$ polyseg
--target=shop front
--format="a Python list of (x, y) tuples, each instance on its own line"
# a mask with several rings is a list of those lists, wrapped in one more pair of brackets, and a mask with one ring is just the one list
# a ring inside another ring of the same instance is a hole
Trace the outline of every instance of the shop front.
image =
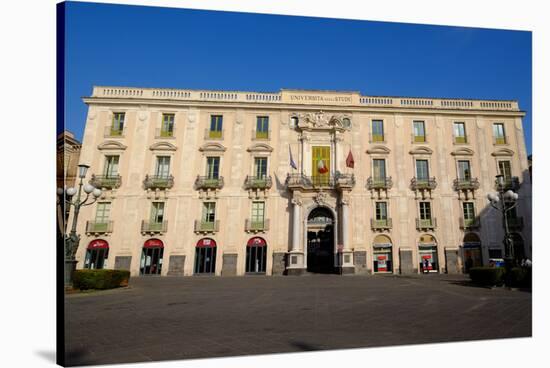
[(164, 247), (163, 243), (160, 239), (156, 239), (149, 239), (143, 244), (142, 254), (140, 262), (140, 275), (160, 275), (162, 270)]
[(198, 275), (203, 274), (214, 274), (216, 266), (216, 257), (217, 245), (214, 239), (207, 238), (203, 238), (198, 241), (196, 245), (194, 268), (194, 274)]
[(481, 243), (479, 237), (474, 233), (469, 233), (465, 235), (463, 243), (463, 256), (464, 272), (468, 273), (470, 268), (474, 267), (478, 267), (482, 266), (483, 262), (482, 263)]
[(265, 274), (266, 270), (267, 248), (267, 243), (263, 238), (259, 237), (253, 237), (247, 242), (246, 253), (246, 261), (245, 272), (258, 274), (259, 273)]
[(101, 269), (106, 268), (109, 250), (109, 246), (108, 242), (102, 239), (97, 239), (90, 242), (87, 248), (86, 252), (84, 268), (89, 269)]
[(384, 235), (379, 235), (374, 239), (373, 250), (373, 269), (374, 273), (393, 273), (392, 243), (390, 238)]
[(423, 273), (437, 273), (439, 269), (438, 259), (437, 244), (434, 237), (430, 235), (424, 235), (420, 237), (420, 242), (418, 247), (419, 261), (419, 270)]

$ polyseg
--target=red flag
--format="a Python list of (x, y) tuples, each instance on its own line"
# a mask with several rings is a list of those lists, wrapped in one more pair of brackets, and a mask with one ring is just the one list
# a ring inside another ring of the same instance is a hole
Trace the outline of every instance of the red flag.
[(346, 166), (350, 168), (354, 168), (354, 161), (352, 153), (350, 148), (350, 150), (346, 160)]
[(323, 160), (322, 159), (318, 161), (318, 171), (320, 174), (324, 174), (328, 172), (328, 169), (325, 164)]

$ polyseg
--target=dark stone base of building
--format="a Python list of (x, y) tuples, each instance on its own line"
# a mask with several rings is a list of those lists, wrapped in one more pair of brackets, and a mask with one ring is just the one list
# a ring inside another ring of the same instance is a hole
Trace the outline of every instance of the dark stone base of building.
[(416, 273), (415, 269), (413, 267), (412, 249), (400, 249), (399, 255), (400, 259), (400, 273), (403, 274), (412, 274)]
[(456, 274), (461, 273), (461, 272), (458, 265), (458, 249), (454, 248), (446, 248), (445, 250), (446, 268), (446, 272), (449, 274)]
[(348, 275), (355, 274), (355, 267), (340, 267), (339, 269), (339, 273), (342, 275)]
[(365, 251), (355, 251), (354, 254), (355, 270), (355, 274), (363, 275), (368, 274), (370, 270), (367, 267), (367, 252)]
[(272, 275), (284, 275), (285, 273), (286, 266), (285, 261), (286, 257), (286, 253), (282, 252), (283, 253), (273, 253)]
[(116, 256), (115, 259), (114, 269), (117, 270), (130, 270), (131, 262), (131, 256)]
[(307, 274), (307, 270), (302, 268), (290, 268), (292, 269), (287, 269), (285, 274), (289, 276), (298, 276)]
[(221, 275), (224, 276), (236, 276), (237, 274), (237, 254), (223, 254), (223, 259)]
[(169, 258), (169, 269), (167, 275), (170, 276), (184, 276), (184, 272), (185, 256), (183, 255), (171, 255)]

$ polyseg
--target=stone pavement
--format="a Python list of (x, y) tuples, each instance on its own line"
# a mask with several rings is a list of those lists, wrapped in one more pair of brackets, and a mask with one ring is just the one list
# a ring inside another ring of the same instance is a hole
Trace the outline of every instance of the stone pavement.
[(67, 295), (66, 300), (66, 339), (67, 365), (82, 365), (183, 359), (383, 346), (531, 336), (531, 293), (526, 291), (472, 287), (462, 275), (361, 276), (314, 275), (298, 277), (274, 277), (256, 276), (234, 277), (133, 277), (129, 288), (86, 294)]

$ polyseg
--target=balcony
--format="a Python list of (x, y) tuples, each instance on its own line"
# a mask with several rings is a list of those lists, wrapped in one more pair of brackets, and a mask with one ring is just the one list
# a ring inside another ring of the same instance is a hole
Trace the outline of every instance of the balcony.
[(112, 126), (106, 126), (104, 132), (104, 137), (107, 138), (118, 138), (116, 137), (122, 138), (125, 136), (125, 132), (126, 128), (125, 126), (121, 128), (122, 127), (117, 127), (110, 125)]
[(269, 219), (266, 219), (262, 221), (253, 221), (250, 219), (246, 219), (245, 222), (245, 231), (247, 232), (251, 232), (255, 233), (260, 232), (265, 232), (269, 230)]
[(141, 233), (144, 234), (159, 234), (166, 233), (167, 231), (167, 221), (157, 222), (151, 222), (143, 220), (141, 226)]
[(175, 136), (175, 128), (173, 128), (170, 130), (165, 129), (161, 128), (157, 128), (155, 134), (155, 138), (159, 139), (166, 138), (174, 138)]
[(288, 189), (294, 190), (295, 189), (321, 189), (325, 188), (330, 189), (351, 189), (355, 184), (355, 179), (353, 174), (341, 174), (333, 176), (326, 175), (322, 176), (308, 176), (301, 174), (288, 174), (285, 183)]
[(507, 225), (509, 230), (512, 231), (521, 231), (523, 228), (524, 224), (523, 217), (508, 217), (507, 220)]
[(475, 190), (479, 189), (480, 184), (477, 178), (471, 178), (467, 179), (455, 179), (453, 182), (454, 189), (455, 191), (466, 190)]
[(205, 134), (204, 139), (207, 140), (223, 140), (224, 138), (224, 130), (215, 130), (205, 129)]
[(420, 231), (433, 230), (437, 227), (437, 223), (436, 218), (426, 219), (421, 219), (417, 218), (416, 221), (416, 229)]
[(271, 136), (271, 130), (265, 131), (261, 131), (253, 130), (251, 136), (253, 141), (254, 140), (269, 140)]
[(508, 143), (508, 137), (506, 136), (502, 136), (498, 137), (493, 137), (493, 144), (496, 145), (507, 145)]
[(247, 176), (245, 180), (245, 189), (261, 189), (259, 190), (270, 189), (272, 186), (272, 180), (271, 176), (267, 176), (260, 178), (259, 178), (255, 176)]
[(391, 177), (377, 178), (369, 177), (367, 180), (367, 188), (370, 190), (374, 190), (381, 189), (388, 190), (392, 188), (393, 184), (392, 179)]
[(462, 217), (459, 220), (459, 225), (461, 229), (466, 229), (464, 230), (471, 229), (478, 229), (480, 226), (480, 220), (478, 217), (471, 219), (466, 219)]
[(121, 183), (121, 176), (117, 174), (118, 175), (98, 175), (92, 174), (91, 178), (88, 183), (97, 188), (104, 189), (115, 189), (120, 187)]
[(219, 220), (211, 221), (195, 220), (194, 225), (194, 231), (197, 233), (214, 233), (219, 232)]
[(429, 178), (417, 178), (415, 177), (411, 179), (411, 189), (416, 191), (419, 190), (431, 190), (436, 189), (437, 185), (435, 177)]
[(112, 233), (113, 229), (113, 221), (101, 222), (86, 221), (86, 234), (88, 235), (92, 235), (107, 234)]
[(371, 229), (373, 230), (377, 230), (381, 231), (388, 230), (392, 229), (392, 221), (391, 217), (386, 219), (371, 219)]
[(216, 178), (211, 177), (207, 176), (197, 176), (197, 178), (195, 182), (195, 188), (198, 190), (202, 189), (203, 190), (212, 190), (219, 189), (223, 188), (224, 184), (224, 180), (223, 176), (220, 176)]
[[(519, 177), (515, 176), (511, 177), (504, 178), (504, 184), (502, 189), (505, 191), (510, 190), (515, 191), (519, 190), (520, 186), (520, 184)], [(497, 180), (495, 180), (495, 189), (500, 191), (500, 187)]]
[(146, 176), (143, 182), (145, 190), (170, 189), (174, 186), (174, 179), (172, 175), (165, 176), (151, 175), (146, 175)]
[(427, 143), (428, 141), (428, 135), (416, 135), (412, 134), (411, 137), (411, 143)]

